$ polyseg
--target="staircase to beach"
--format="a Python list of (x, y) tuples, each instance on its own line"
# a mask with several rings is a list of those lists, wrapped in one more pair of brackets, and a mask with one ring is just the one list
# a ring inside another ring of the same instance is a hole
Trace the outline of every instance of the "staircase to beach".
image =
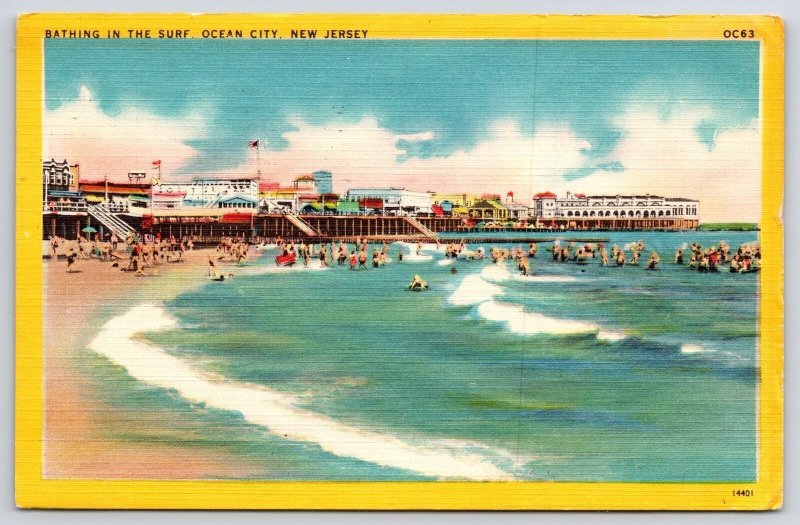
[(437, 234), (424, 225), (415, 218), (413, 217), (405, 216), (405, 220), (415, 228), (421, 232), (425, 237), (432, 238), (437, 238)]
[(122, 239), (126, 238), (130, 234), (135, 233), (135, 229), (127, 223), (118, 217), (111, 211), (106, 203), (101, 203), (88, 206), (88, 214), (95, 219), (107, 229), (118, 237)]
[(309, 224), (297, 215), (290, 213), (286, 213), (285, 216), (289, 221), (308, 236), (311, 237), (318, 236), (320, 233), (316, 230)]

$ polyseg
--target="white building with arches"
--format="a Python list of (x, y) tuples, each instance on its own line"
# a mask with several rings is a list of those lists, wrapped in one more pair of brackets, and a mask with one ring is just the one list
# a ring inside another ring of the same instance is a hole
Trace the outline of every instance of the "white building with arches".
[(550, 192), (535, 194), (533, 201), (533, 213), (540, 225), (566, 229), (595, 229), (696, 228), (699, 223), (700, 201), (681, 197), (666, 197), (648, 194), (642, 195), (591, 195), (567, 193), (563, 199)]

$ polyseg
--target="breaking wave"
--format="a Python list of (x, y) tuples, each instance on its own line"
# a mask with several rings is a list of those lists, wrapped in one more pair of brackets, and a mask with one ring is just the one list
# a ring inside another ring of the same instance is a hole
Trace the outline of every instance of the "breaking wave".
[(240, 413), (248, 422), (264, 427), (274, 434), (295, 441), (314, 443), (333, 455), (354, 458), (384, 466), (413, 471), (426, 476), (447, 479), (490, 480), (512, 480), (514, 476), (493, 463), (491, 459), (512, 457), (507, 451), (490, 449), (478, 451), (473, 443), (450, 442), (447, 446), (433, 441), (415, 445), (392, 436), (343, 424), (323, 415), (296, 407), (292, 396), (255, 385), (217, 379), (200, 372), (181, 359), (168, 354), (159, 348), (134, 339), (135, 333), (161, 330), (175, 326), (176, 322), (159, 306), (147, 304), (138, 306), (107, 322), (88, 347), (125, 369), (134, 378), (147, 384), (174, 391), (190, 402)]

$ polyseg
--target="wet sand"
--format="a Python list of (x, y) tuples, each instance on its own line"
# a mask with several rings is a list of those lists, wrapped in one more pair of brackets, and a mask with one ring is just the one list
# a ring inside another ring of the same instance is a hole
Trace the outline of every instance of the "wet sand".
[[(157, 266), (159, 276), (142, 278), (119, 269), (127, 266), (127, 260), (119, 261), (119, 267), (112, 267), (112, 263), (95, 260), (78, 260), (73, 267), (80, 272), (68, 273), (66, 260), (43, 260), (45, 318), (44, 325), (44, 413), (43, 474), (45, 478), (170, 479), (247, 477), (254, 474), (237, 456), (199, 445), (189, 447), (169, 444), (171, 433), (190, 434), (197, 423), (172, 411), (161, 410), (143, 411), (126, 409), (106, 404), (96, 394), (97, 379), (87, 374), (87, 360), (92, 356), (83, 349), (90, 338), (114, 312), (145, 300), (155, 302), (167, 300), (183, 291), (207, 283), (207, 258), (216, 253), (212, 248), (186, 252), (182, 263), (162, 263)], [(135, 442), (118, 440), (113, 430), (149, 428), (164, 428), (163, 439)], [(224, 262), (221, 271), (227, 271)]]

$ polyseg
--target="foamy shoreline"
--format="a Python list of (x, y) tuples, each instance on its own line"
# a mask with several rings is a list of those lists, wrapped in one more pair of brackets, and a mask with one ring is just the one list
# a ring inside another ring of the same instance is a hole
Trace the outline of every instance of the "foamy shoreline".
[[(177, 324), (161, 307), (153, 304), (143, 304), (132, 308), (107, 322), (89, 345), (91, 349), (122, 367), (134, 378), (147, 384), (174, 391), (190, 402), (239, 413), (249, 422), (260, 426), (285, 439), (311, 443), (336, 456), (353, 458), (383, 466), (408, 470), (434, 478), (484, 481), (489, 480), (513, 480), (513, 476), (494, 465), (487, 456), (465, 450), (474, 447), (472, 443), (454, 444), (446, 448), (437, 443), (411, 444), (390, 435), (346, 425), (328, 417), (296, 406), (291, 396), (264, 387), (209, 377), (186, 362), (156, 347), (134, 339), (137, 333), (163, 330)], [(513, 457), (506, 451), (493, 451), (492, 456)]]
[[(183, 263), (160, 263), (158, 277), (138, 277), (106, 262), (95, 260), (78, 260), (75, 265), (80, 273), (66, 273), (66, 262), (62, 260), (43, 260), (44, 309), (43, 374), (44, 387), (43, 474), (45, 478), (168, 479), (188, 479), (208, 477), (246, 477), (255, 474), (250, 469), (244, 468), (228, 453), (197, 447), (192, 451), (160, 443), (135, 444), (131, 443), (120, 444), (107, 432), (107, 414), (120, 411), (120, 407), (105, 405), (97, 396), (98, 380), (87, 371), (86, 345), (108, 319), (146, 300), (163, 302), (208, 282), (206, 275), (208, 257), (217, 253), (212, 249), (186, 251)], [(130, 411), (124, 417), (143, 419), (143, 414)], [(146, 419), (139, 424), (148, 425)]]

